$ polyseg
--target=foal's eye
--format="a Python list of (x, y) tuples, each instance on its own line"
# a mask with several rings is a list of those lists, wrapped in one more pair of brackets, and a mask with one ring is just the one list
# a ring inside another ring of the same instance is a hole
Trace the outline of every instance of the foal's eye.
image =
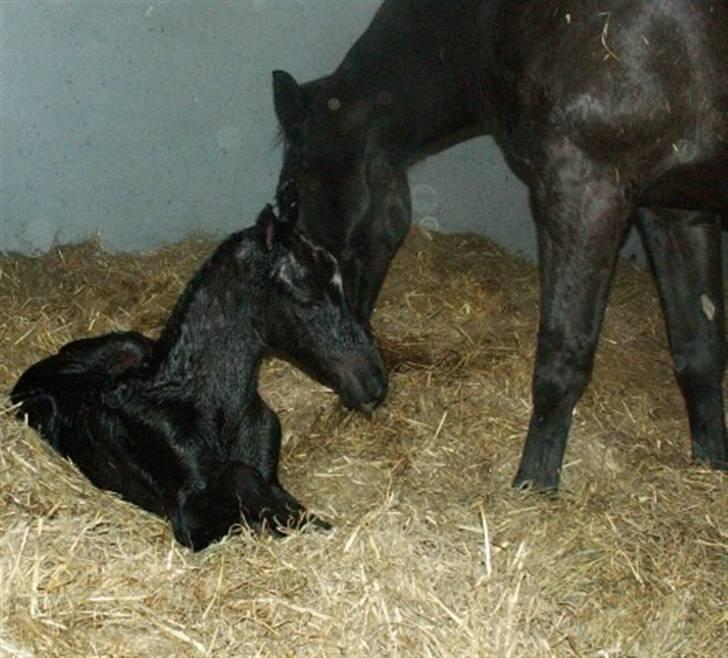
[(313, 303), (314, 299), (313, 294), (305, 284), (300, 272), (296, 271), (289, 267), (283, 266), (277, 272), (275, 278), (280, 290), (286, 295), (291, 298), (295, 305), (301, 305), (305, 306)]
[(294, 299), (299, 305), (307, 308), (313, 306), (315, 303), (315, 298), (309, 293), (311, 292), (301, 289), (296, 289), (292, 291)]

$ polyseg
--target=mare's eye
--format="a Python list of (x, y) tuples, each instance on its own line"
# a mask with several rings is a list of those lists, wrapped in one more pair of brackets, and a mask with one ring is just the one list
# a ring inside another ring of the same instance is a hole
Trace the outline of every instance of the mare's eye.
[(319, 192), (322, 186), (320, 179), (317, 177), (309, 177), (305, 182), (305, 186), (308, 191), (313, 194)]
[(306, 157), (301, 157), (300, 161), (299, 162), (300, 167), (303, 172), (309, 172), (313, 170), (312, 164), (310, 159)]

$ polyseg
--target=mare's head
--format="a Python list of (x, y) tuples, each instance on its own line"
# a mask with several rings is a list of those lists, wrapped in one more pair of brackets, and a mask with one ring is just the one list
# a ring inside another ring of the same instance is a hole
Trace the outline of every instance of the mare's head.
[(335, 390), (347, 407), (370, 411), (383, 400), (387, 391), (387, 379), (381, 357), (369, 335), (354, 317), (343, 290), (341, 274), (336, 259), (325, 249), (316, 245), (294, 226), (297, 210), (296, 186), (290, 184), (279, 190), (280, 219), (269, 207), (262, 212), (257, 222), (258, 238), (269, 255), (269, 269), (270, 285), (259, 330), (265, 343), (275, 352), (296, 364), (323, 384)]
[(341, 267), (345, 292), (358, 321), (367, 324), (390, 262), (406, 234), (411, 218), (410, 195), (404, 160), (383, 145), (392, 143), (386, 132), (392, 129), (387, 106), (392, 97), (380, 94), (365, 100), (351, 101), (337, 94), (330, 79), (301, 86), (287, 73), (277, 70), (273, 75), (274, 103), (285, 144), (284, 159), (279, 185), (293, 182), (300, 193), (299, 226), (318, 244), (323, 246), (336, 256)]

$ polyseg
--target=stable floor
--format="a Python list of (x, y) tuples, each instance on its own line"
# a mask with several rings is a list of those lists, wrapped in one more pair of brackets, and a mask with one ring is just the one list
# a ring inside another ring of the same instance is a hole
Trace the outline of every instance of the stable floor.
[[(280, 477), (289, 491), (335, 527), (331, 532), (301, 532), (280, 540), (243, 531), (197, 555), (177, 546), (166, 523), (96, 489), (13, 416), (7, 397), (0, 397), (0, 654), (11, 656), (514, 656), (716, 656), (724, 654), (728, 625), (728, 476), (690, 465), (686, 416), (672, 373), (658, 302), (650, 275), (623, 265), (615, 280), (592, 384), (575, 412), (560, 496), (555, 500), (510, 489), (530, 414), (530, 381), (538, 313), (537, 270), (478, 237), (429, 233), (415, 229), (393, 265), (373, 323), (392, 378), (389, 399), (371, 418), (343, 411), (334, 395), (285, 363), (270, 361), (260, 383), (265, 397), (281, 417), (285, 438)], [(93, 243), (57, 248), (43, 258), (0, 256), (0, 391), (7, 392), (24, 368), (74, 338), (129, 328), (156, 335), (189, 276), (215, 244), (193, 240), (145, 255), (108, 254)]]

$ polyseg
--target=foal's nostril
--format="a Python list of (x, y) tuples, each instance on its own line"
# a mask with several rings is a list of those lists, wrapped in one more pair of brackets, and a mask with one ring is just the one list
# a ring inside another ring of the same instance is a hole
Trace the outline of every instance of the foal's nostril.
[(369, 379), (367, 388), (372, 400), (374, 400), (376, 405), (383, 401), (387, 394), (388, 388), (388, 384), (386, 376), (384, 373), (378, 373)]
[(337, 374), (338, 384), (336, 388), (344, 405), (350, 409), (355, 409), (369, 413), (383, 401), (388, 391), (388, 377), (383, 364), (377, 352), (365, 345), (369, 349), (364, 349), (356, 353), (348, 354), (343, 358)]

